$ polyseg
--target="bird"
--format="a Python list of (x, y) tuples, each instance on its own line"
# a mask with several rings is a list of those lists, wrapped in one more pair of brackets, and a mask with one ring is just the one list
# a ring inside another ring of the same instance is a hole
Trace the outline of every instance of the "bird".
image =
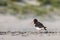
[(35, 26), (37, 30), (41, 30), (41, 28), (47, 31), (46, 27), (40, 22), (36, 19), (34, 19), (33, 22), (34, 22), (34, 26)]

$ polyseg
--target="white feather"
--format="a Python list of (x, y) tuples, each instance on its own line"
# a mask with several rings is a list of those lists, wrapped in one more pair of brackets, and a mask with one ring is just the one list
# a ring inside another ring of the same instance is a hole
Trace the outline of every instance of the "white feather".
[(43, 30), (43, 28), (36, 27), (37, 30)]

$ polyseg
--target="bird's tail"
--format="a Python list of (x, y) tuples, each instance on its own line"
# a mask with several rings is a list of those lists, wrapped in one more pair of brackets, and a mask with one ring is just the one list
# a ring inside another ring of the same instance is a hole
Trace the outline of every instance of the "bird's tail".
[(44, 31), (45, 29), (47, 34), (48, 32), (47, 30), (46, 27), (44, 27)]
[(45, 30), (47, 30), (45, 26), (44, 29)]

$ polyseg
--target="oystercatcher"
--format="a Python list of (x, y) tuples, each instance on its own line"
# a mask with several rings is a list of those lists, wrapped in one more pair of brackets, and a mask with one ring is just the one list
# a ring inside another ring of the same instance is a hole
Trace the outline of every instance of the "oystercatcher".
[(42, 27), (44, 30), (47, 30), (45, 26), (40, 22), (36, 19), (33, 20), (33, 21), (35, 25), (36, 29), (41, 30)]

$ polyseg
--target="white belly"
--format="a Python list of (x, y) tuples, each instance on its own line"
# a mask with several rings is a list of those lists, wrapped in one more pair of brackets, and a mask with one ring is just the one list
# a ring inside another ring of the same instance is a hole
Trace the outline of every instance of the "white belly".
[(45, 28), (42, 28), (36, 27), (37, 30), (43, 30)]

